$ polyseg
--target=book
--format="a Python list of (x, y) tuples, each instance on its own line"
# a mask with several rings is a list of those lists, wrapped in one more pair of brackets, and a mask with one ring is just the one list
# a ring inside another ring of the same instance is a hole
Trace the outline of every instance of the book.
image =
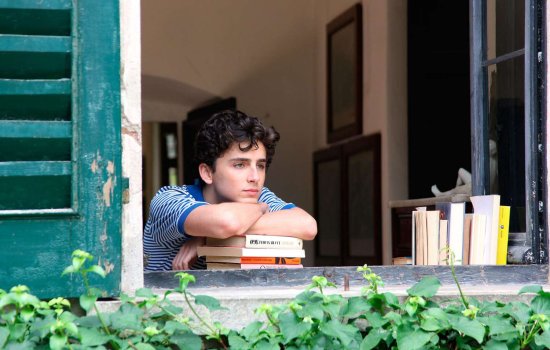
[(448, 263), (448, 254), (446, 249), (448, 245), (447, 238), (447, 232), (448, 224), (447, 220), (439, 220), (440, 227), (439, 228), (439, 257), (438, 264), (441, 265), (447, 265)]
[(414, 265), (420, 265), (424, 264), (423, 261), (423, 254), (418, 255), (418, 250), (421, 248), (418, 246), (419, 238), (420, 234), (417, 227), (422, 220), (419, 220), (419, 215), (425, 215), (423, 214), (417, 214), (420, 212), (425, 212), (427, 207), (416, 207), (416, 211), (412, 211), (412, 220), (411, 218), (412, 224), (412, 263)]
[(228, 246), (233, 247), (256, 248), (299, 249), (303, 248), (303, 240), (295, 237), (264, 235), (258, 235), (251, 234), (243, 236), (235, 236), (224, 239), (220, 239), (209, 237), (206, 238), (206, 246)]
[(277, 257), (238, 257), (216, 256), (206, 256), (206, 264), (214, 262), (225, 263), (251, 264), (269, 264), (294, 265), (301, 264), (301, 258)]
[(482, 196), (472, 196), (471, 199), (475, 214), (481, 214), (486, 216), (485, 229), (485, 241), (483, 257), (483, 264), (488, 265), (495, 265), (497, 262), (498, 234), (498, 225), (500, 205), (500, 195), (484, 195)]
[(470, 265), (479, 265), (484, 264), (484, 252), (486, 229), (486, 215), (473, 213), (472, 218), (470, 232), (470, 256), (469, 261)]
[(415, 228), (415, 244), (413, 247), (415, 259), (414, 261), (415, 265), (425, 265), (427, 262), (427, 236), (426, 232), (427, 228), (426, 217), (426, 211), (416, 211), (412, 213), (414, 218), (413, 225)]
[(426, 212), (426, 238), (427, 244), (426, 249), (427, 265), (439, 265), (439, 234), (440, 218), (440, 214), (438, 210), (431, 210)]
[(392, 264), (395, 265), (412, 265), (412, 257), (396, 257), (392, 259)]
[(508, 249), (509, 223), (510, 217), (510, 206), (500, 206), (499, 211), (498, 233), (497, 246), (497, 258), (496, 265), (506, 265), (507, 261)]
[(463, 265), (469, 265), (470, 263), (470, 256), (471, 240), (471, 236), (472, 218), (473, 214), (468, 213), (470, 214), (465, 214), (464, 220), (464, 224), (463, 255)]
[(221, 247), (201, 246), (197, 248), (197, 256), (221, 256), (244, 257), (294, 257), (305, 258), (305, 251), (302, 249), (275, 249), (271, 248), (261, 249), (234, 247)]
[(303, 268), (303, 264), (297, 264), (293, 265), (289, 264), (251, 264), (229, 263), (207, 263), (207, 269), (219, 269), (223, 270), (234, 269), (288, 269)]
[(455, 265), (461, 265), (463, 260), (463, 239), (465, 207), (465, 202), (439, 202), (435, 204), (436, 210), (439, 210), (441, 214), (440, 219), (447, 220), (448, 224), (447, 228), (448, 244), (449, 248), (455, 255)]

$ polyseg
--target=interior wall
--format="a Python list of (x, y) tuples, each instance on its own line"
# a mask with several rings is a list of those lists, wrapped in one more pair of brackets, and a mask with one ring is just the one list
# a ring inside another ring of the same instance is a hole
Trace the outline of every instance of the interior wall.
[[(391, 264), (391, 215), (388, 203), (391, 199), (408, 199), (407, 178), (408, 167), (407, 159), (407, 0), (380, 1), (376, 0), (362, 0), (363, 16), (363, 135), (381, 132), (382, 166), (382, 202), (383, 264)], [(316, 2), (317, 34), (318, 53), (317, 58), (316, 113), (315, 136), (315, 150), (327, 147), (326, 138), (326, 24), (357, 2), (353, 0), (327, 0)]]
[[(266, 185), (286, 201), (292, 202), (313, 214), (313, 187), (312, 160), (316, 104), (316, 94), (317, 78), (315, 68), (317, 57), (315, 12), (316, 0), (291, 0), (269, 1), (245, 0), (224, 1), (204, 0), (177, 1), (173, 0), (161, 2), (142, 1), (142, 72), (151, 84), (168, 91), (166, 81), (179, 90), (182, 100), (188, 91), (199, 92), (195, 101), (199, 104), (200, 96), (236, 97), (238, 108), (249, 114), (257, 116), (267, 124), (272, 125), (282, 134), (273, 163), (269, 170)], [(143, 119), (149, 121), (174, 118), (185, 119), (186, 111), (199, 105), (190, 106), (191, 102), (179, 102), (177, 96), (168, 101), (161, 99), (162, 95), (150, 96), (159, 89), (151, 88), (148, 93), (144, 84), (144, 98)], [(312, 242), (306, 244), (307, 256), (304, 265), (313, 265)]]
[[(261, 118), (265, 123), (275, 126), (282, 136), (273, 165), (269, 171), (267, 185), (283, 198), (313, 213), (313, 190), (312, 153), (326, 146), (326, 23), (357, 2), (352, 0), (282, 0), (278, 1), (236, 0), (231, 1), (199, 0), (175, 1), (142, 1), (142, 72), (147, 81), (143, 86), (144, 96), (143, 120), (184, 119), (186, 112), (212, 96), (227, 97), (235, 95), (239, 109)], [(363, 116), (364, 134), (382, 133), (382, 198), (383, 260), (385, 264), (391, 263), (391, 236), (389, 199), (407, 199), (407, 151), (406, 30), (407, 0), (378, 1), (374, 0), (363, 0)], [(306, 265), (311, 264), (313, 245), (308, 243)], [(162, 88), (166, 92), (177, 90), (177, 94), (162, 100)], [(185, 95), (194, 97), (189, 101), (180, 101)]]

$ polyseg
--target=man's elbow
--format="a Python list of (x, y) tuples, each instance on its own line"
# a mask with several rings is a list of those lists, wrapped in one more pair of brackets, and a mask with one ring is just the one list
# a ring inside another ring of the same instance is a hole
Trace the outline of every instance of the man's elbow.
[(303, 234), (303, 239), (306, 240), (312, 240), (316, 237), (317, 233), (317, 224), (316, 220), (312, 217), (311, 217), (304, 223)]

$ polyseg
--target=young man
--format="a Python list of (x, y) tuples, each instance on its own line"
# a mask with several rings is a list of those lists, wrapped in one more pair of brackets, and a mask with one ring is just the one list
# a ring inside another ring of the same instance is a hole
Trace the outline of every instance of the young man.
[[(200, 180), (195, 185), (169, 186), (161, 188), (151, 202), (149, 217), (144, 230), (144, 250), (146, 257), (145, 271), (181, 270), (191, 268), (197, 259), (197, 247), (204, 244), (204, 237), (225, 238), (236, 235), (244, 235), (248, 233), (292, 236), (307, 240), (313, 239), (317, 232), (317, 223), (308, 213), (291, 203), (286, 203), (264, 186), (266, 171), (272, 160), (279, 135), (272, 127), (267, 128), (256, 118), (237, 111), (228, 110), (214, 115), (200, 128), (195, 141), (195, 160), (198, 165)], [(204, 261), (200, 261), (193, 267), (204, 268)]]

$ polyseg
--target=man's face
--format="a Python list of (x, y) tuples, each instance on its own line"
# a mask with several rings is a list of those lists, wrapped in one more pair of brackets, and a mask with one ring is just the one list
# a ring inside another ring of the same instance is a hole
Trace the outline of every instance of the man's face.
[[(257, 203), (260, 193), (265, 181), (266, 171), (266, 153), (265, 146), (260, 142), (258, 142), (258, 148), (252, 147), (248, 152), (241, 151), (238, 143), (234, 143), (221, 157), (216, 160), (215, 166), (215, 170), (212, 174), (212, 185), (214, 194), (218, 203), (227, 202)], [(246, 146), (246, 144), (241, 145)]]

